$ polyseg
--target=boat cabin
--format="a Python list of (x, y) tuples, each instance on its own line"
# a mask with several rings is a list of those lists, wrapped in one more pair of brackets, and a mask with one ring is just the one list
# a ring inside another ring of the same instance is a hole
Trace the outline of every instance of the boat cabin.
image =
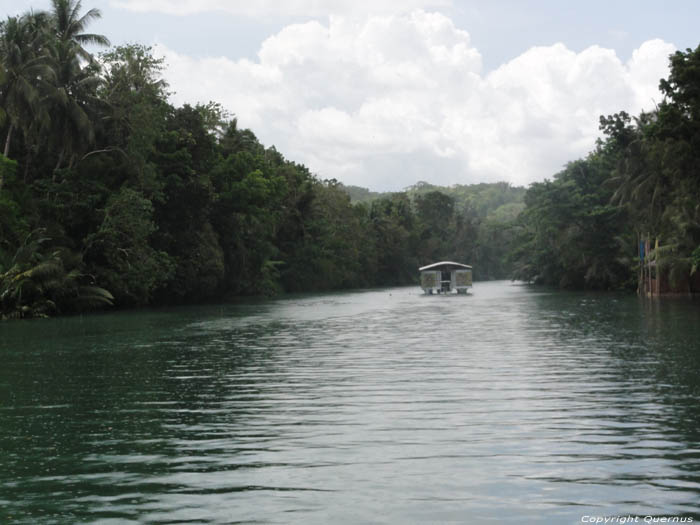
[(451, 293), (466, 294), (468, 290), (472, 285), (472, 268), (471, 266), (449, 261), (443, 261), (418, 268), (421, 273), (421, 287), (426, 294), (440, 293), (444, 294)]

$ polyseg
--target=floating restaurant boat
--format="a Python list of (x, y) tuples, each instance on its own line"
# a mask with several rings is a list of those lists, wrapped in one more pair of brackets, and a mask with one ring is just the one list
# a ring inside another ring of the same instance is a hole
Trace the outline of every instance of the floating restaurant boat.
[(472, 268), (471, 266), (449, 261), (442, 261), (418, 268), (421, 273), (421, 287), (426, 294), (440, 293), (446, 294), (455, 292), (459, 294), (466, 294), (472, 285)]

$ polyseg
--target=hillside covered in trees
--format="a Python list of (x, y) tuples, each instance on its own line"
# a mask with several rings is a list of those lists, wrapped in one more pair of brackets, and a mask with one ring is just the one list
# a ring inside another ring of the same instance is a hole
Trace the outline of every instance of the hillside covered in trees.
[[(251, 130), (243, 129), (217, 104), (175, 107), (168, 102), (168, 87), (161, 77), (164, 63), (139, 44), (109, 48), (107, 37), (88, 33), (89, 23), (101, 14), (94, 9), (85, 11), (77, 0), (53, 0), (51, 12), (32, 11), (5, 20), (0, 27), (0, 131), (4, 140), (0, 166), (0, 317), (7, 318), (53, 315), (113, 304), (121, 307), (212, 300), (239, 295), (405, 284), (415, 281), (418, 265), (449, 258), (474, 263), (476, 278), (508, 277), (506, 257), (512, 234), (508, 225), (521, 209), (524, 190), (501, 184), (441, 189), (424, 185), (356, 204), (336, 180), (322, 180), (271, 147), (263, 147)], [(86, 50), (88, 44), (107, 49), (95, 57)]]

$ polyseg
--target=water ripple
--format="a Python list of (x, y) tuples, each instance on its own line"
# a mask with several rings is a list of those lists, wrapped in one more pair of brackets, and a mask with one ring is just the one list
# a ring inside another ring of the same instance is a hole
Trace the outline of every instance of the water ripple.
[(287, 298), (265, 302), (46, 321), (43, 335), (14, 323), (0, 347), (0, 448), (0, 520), (19, 523), (176, 523), (358, 523), (435, 522), (578, 523), (583, 515), (699, 515), (700, 509), (700, 377), (698, 304), (672, 301), (654, 309), (632, 297), (541, 292), (507, 283), (477, 283), (473, 297), (423, 297), (410, 288)]

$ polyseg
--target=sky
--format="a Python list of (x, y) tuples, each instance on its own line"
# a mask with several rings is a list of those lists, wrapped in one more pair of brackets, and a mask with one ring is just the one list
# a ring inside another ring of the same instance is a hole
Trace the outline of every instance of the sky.
[[(420, 181), (443, 185), (506, 181), (519, 186), (553, 177), (569, 161), (585, 156), (596, 144), (599, 116), (624, 110), (633, 115), (653, 108), (661, 99), (657, 83), (668, 74), (668, 56), (676, 50), (699, 46), (700, 1), (684, 0), (671, 2), (590, 0), (585, 2), (490, 0), (83, 0), (83, 9), (98, 8), (104, 17), (89, 28), (108, 37), (114, 45), (136, 42), (153, 46), (153, 54), (164, 57), (173, 104), (219, 102), (238, 119), (239, 127), (250, 127), (264, 145), (276, 147), (287, 159), (304, 164), (317, 176), (380, 191), (396, 191)], [(49, 0), (0, 0), (3, 16), (27, 10), (49, 9)]]

